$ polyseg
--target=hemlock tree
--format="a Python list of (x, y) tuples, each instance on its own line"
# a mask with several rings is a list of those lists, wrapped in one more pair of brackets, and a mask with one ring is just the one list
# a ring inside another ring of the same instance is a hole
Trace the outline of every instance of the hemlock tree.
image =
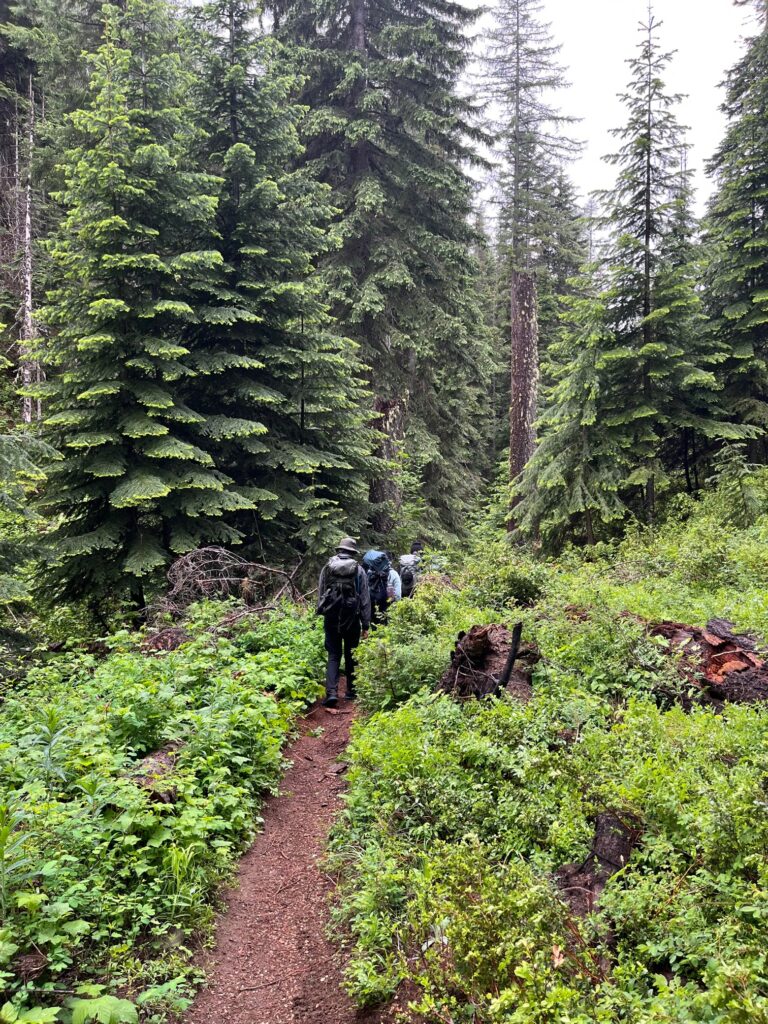
[(614, 391), (615, 424), (623, 429), (633, 462), (624, 485), (643, 489), (646, 516), (654, 518), (657, 485), (668, 480), (661, 450), (671, 431), (693, 429), (714, 434), (720, 429), (713, 397), (718, 384), (711, 370), (714, 354), (700, 327), (700, 303), (696, 291), (696, 275), (690, 252), (691, 230), (689, 174), (681, 158), (685, 151), (684, 132), (674, 113), (679, 97), (666, 93), (663, 76), (672, 55), (659, 49), (658, 23), (650, 11), (647, 23), (641, 26), (642, 39), (637, 56), (628, 62), (633, 75), (623, 99), (629, 114), (626, 125), (615, 131), (622, 143), (618, 153), (608, 159), (620, 169), (614, 190), (601, 196), (610, 233), (606, 254), (610, 277), (607, 299), (607, 323), (613, 336), (610, 388)]
[(522, 532), (555, 547), (581, 528), (588, 543), (595, 544), (598, 523), (606, 524), (624, 517), (628, 510), (619, 495), (627, 465), (626, 439), (615, 423), (617, 409), (611, 407), (611, 393), (602, 389), (606, 375), (611, 372), (612, 336), (607, 326), (604, 296), (595, 293), (596, 268), (587, 268), (585, 275), (573, 286), (577, 294), (567, 298), (566, 327), (549, 352), (554, 382), (545, 395), (545, 409), (538, 422), (539, 444), (516, 486), (516, 518)]
[(729, 408), (720, 378), (724, 352), (708, 326), (698, 285), (704, 275), (704, 264), (699, 243), (698, 225), (692, 211), (693, 193), (687, 167), (687, 152), (682, 150), (677, 185), (673, 187), (672, 208), (669, 229), (660, 246), (659, 270), (655, 284), (656, 306), (665, 311), (663, 326), (666, 335), (677, 337), (680, 351), (676, 365), (666, 381), (661, 380), (667, 429), (663, 430), (660, 457), (667, 474), (678, 477), (682, 474), (686, 490), (691, 494), (700, 488), (702, 465), (721, 441), (735, 441), (749, 436), (750, 430), (737, 424)]
[(91, 103), (71, 116), (77, 144), (64, 158), (65, 185), (58, 198), (67, 213), (50, 249), (56, 280), (47, 314), (54, 332), (47, 347), (48, 362), (56, 369), (47, 393), (51, 405), (48, 428), (64, 459), (52, 467), (45, 500), (50, 514), (62, 517), (54, 536), (58, 561), (52, 572), (62, 594), (99, 597), (130, 584), (135, 604), (144, 605), (144, 585), (170, 558), (207, 542), (236, 542), (240, 535), (223, 521), (224, 513), (250, 505), (204, 448), (206, 419), (184, 401), (190, 377), (206, 371), (193, 361), (185, 337), (200, 294), (220, 272), (222, 255), (209, 248), (219, 182), (189, 168), (189, 112), (180, 104), (187, 82), (182, 71), (175, 26), (162, 0), (127, 0), (122, 9), (106, 6), (106, 41), (92, 60)]
[(332, 330), (313, 262), (330, 247), (327, 226), (332, 214), (328, 187), (319, 185), (306, 171), (287, 170), (302, 152), (296, 125), (302, 112), (290, 99), (297, 84), (278, 45), (258, 37), (252, 27), (259, 11), (250, 0), (214, 0), (198, 14), (197, 120), (206, 133), (201, 157), (222, 182), (216, 223), (224, 262), (221, 279), (210, 293), (206, 310), (189, 332), (193, 342), (192, 364), (200, 374), (190, 380), (195, 409), (205, 414), (206, 448), (254, 507), (240, 518), (247, 540), (269, 550), (286, 544), (327, 546), (343, 518), (347, 532), (363, 524), (374, 438), (365, 423), (356, 347)]
[(321, 263), (335, 314), (343, 330), (359, 342), (374, 395), (373, 417), (384, 438), (379, 453), (383, 468), (371, 485), (372, 525), (379, 533), (391, 530), (402, 499), (399, 465), (405, 457), (417, 472), (422, 494), (450, 532), (460, 530), (483, 468), (477, 458), (489, 419), (483, 410), (490, 372), (489, 340), (476, 299), (475, 268), (469, 251), (475, 239), (470, 220), (473, 187), (462, 165), (475, 158), (466, 141), (477, 137), (471, 103), (458, 95), (457, 82), (467, 62), (469, 43), (465, 31), (476, 15), (461, 4), (447, 0), (331, 0), (327, 3), (274, 0), (277, 34), (301, 53), (306, 82), (299, 99), (310, 109), (303, 127), (307, 148), (306, 167), (332, 189), (340, 247)]
[[(765, 20), (767, 8), (763, 2), (752, 4), (764, 18), (759, 33), (748, 41), (745, 53), (726, 78), (726, 99), (722, 108), (729, 122), (725, 137), (708, 168), (716, 186), (708, 212), (707, 238), (710, 260), (707, 276), (707, 303), (716, 337), (727, 359), (723, 374), (726, 402), (732, 416), (763, 431), (768, 427), (768, 211), (765, 200), (768, 173), (768, 25)], [(763, 441), (760, 446), (763, 461), (768, 453)]]
[(551, 96), (566, 85), (558, 58), (560, 47), (553, 42), (548, 25), (543, 21), (541, 0), (501, 0), (494, 10), (495, 18), (485, 62), (485, 77), (489, 97), (500, 112), (496, 126), (497, 154), (501, 162), (496, 197), (499, 207), (499, 253), (504, 311), (500, 321), (508, 326), (510, 345), (509, 441), (510, 479), (515, 481), (534, 452), (538, 394), (540, 333), (545, 347), (555, 339), (558, 327), (558, 292), (577, 271), (584, 257), (579, 241), (578, 218), (573, 190), (565, 175), (564, 162), (577, 148), (564, 132), (568, 120), (552, 105)]

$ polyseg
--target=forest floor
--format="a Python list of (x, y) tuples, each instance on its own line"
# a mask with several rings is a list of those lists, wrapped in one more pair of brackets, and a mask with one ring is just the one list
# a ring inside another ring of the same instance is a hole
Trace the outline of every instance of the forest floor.
[(325, 842), (331, 825), (341, 806), (340, 796), (345, 787), (343, 765), (337, 760), (347, 746), (354, 710), (343, 702), (333, 714), (318, 706), (302, 720), (299, 737), (286, 754), (292, 763), (283, 779), (280, 795), (267, 801), (263, 810), (264, 829), (241, 861), (236, 887), (227, 895), (226, 906), (217, 926), (215, 948), (202, 959), (209, 980), (186, 1016), (185, 1024), (210, 1024), (211, 1020), (234, 1024), (385, 1024), (381, 1014), (357, 1011), (342, 988), (342, 963), (338, 952), (327, 937), (328, 905), (332, 882), (321, 870)]

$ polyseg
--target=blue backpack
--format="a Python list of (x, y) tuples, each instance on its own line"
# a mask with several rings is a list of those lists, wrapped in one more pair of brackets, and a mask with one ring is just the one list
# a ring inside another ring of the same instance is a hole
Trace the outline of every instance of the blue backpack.
[(362, 564), (367, 574), (371, 600), (372, 602), (385, 600), (387, 596), (387, 586), (391, 563), (386, 553), (376, 550), (369, 550), (363, 557)]

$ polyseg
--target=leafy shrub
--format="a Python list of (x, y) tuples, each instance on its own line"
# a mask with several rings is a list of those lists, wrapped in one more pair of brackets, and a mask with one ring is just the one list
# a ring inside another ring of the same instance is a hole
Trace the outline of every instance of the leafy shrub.
[[(425, 1018), (492, 1022), (622, 1020), (632, 1007), (631, 1020), (704, 1020), (724, 1000), (730, 1000), (727, 1020), (745, 1020), (768, 1007), (762, 979), (768, 907), (762, 871), (768, 824), (754, 809), (763, 803), (768, 761), (764, 739), (768, 711), (739, 707), (720, 717), (702, 709), (689, 715), (637, 700), (611, 714), (589, 697), (579, 706), (547, 693), (523, 707), (507, 699), (459, 706), (443, 696), (416, 697), (394, 712), (378, 714), (356, 729), (352, 748), (348, 805), (331, 841), (331, 863), (343, 880), (335, 919), (354, 944), (346, 983), (361, 1004), (387, 996), (407, 978), (423, 993), (414, 1005)], [(606, 806), (642, 821), (643, 840), (628, 869), (613, 876), (592, 918), (572, 920), (552, 881), (558, 865), (584, 860), (592, 842), (594, 815)], [(604, 945), (611, 933), (617, 938), (614, 949)]]
[[(29, 952), (43, 953), (47, 966), (36, 982), (39, 1020), (58, 1019), (61, 975), (110, 977), (108, 989), (86, 992), (68, 1012), (82, 1020), (134, 1020), (121, 999), (127, 990), (142, 1001), (184, 1009), (189, 937), (210, 923), (217, 886), (229, 875), (236, 855), (258, 826), (258, 810), (265, 793), (274, 790), (283, 768), (282, 749), (298, 710), (317, 697), (323, 646), (316, 620), (287, 607), (267, 621), (247, 618), (223, 631), (211, 628), (221, 616), (221, 604), (194, 608), (186, 627), (192, 638), (175, 651), (149, 656), (140, 651), (140, 638), (124, 632), (109, 639), (112, 653), (103, 659), (71, 650), (32, 670), (0, 708), (0, 983), (13, 997), (0, 1020), (25, 1020), (22, 983), (13, 969), (14, 959)], [(140, 758), (161, 750), (171, 751), (172, 763), (163, 784), (173, 794), (168, 803), (154, 799)]]
[(446, 669), (458, 634), (473, 625), (494, 622), (499, 616), (491, 610), (476, 607), (467, 595), (437, 579), (427, 577), (418, 587), (413, 598), (399, 602), (390, 609), (388, 625), (375, 630), (370, 640), (359, 649), (357, 687), (361, 706), (368, 712), (394, 707), (422, 689), (432, 689)]
[(461, 583), (467, 599), (502, 610), (515, 606), (527, 607), (538, 601), (546, 591), (549, 575), (547, 567), (514, 544), (506, 535), (492, 539), (484, 538), (482, 542), (474, 545), (468, 555), (462, 555)]
[[(670, 1024), (768, 1021), (768, 877), (765, 866), (768, 709), (762, 706), (729, 707), (723, 714), (658, 707), (654, 695), (659, 685), (671, 693), (681, 686), (670, 654), (647, 633), (642, 618), (705, 624), (709, 617), (729, 617), (740, 627), (768, 633), (768, 515), (753, 503), (749, 517), (732, 484), (701, 502), (680, 501), (674, 517), (659, 532), (632, 532), (622, 543), (583, 553), (572, 550), (543, 567), (537, 604), (529, 610), (510, 603), (508, 583), (522, 562), (513, 548), (484, 536), (490, 558), (452, 567), (453, 583), (469, 589), (427, 593), (400, 614), (364, 656), (371, 718), (356, 725), (351, 750), (347, 804), (331, 838), (329, 862), (339, 881), (333, 919), (348, 948), (347, 987), (361, 1005), (387, 998), (407, 981), (412, 1020), (461, 1024)], [(529, 705), (503, 698), (459, 704), (430, 692), (441, 643), (470, 618), (506, 617), (523, 617), (527, 638), (535, 638), (541, 653)], [(612, 876), (591, 915), (575, 919), (556, 884), (558, 867), (584, 863), (593, 842), (596, 816), (607, 808), (638, 823), (641, 838), (628, 863)], [(422, 688), (406, 700), (411, 663)]]

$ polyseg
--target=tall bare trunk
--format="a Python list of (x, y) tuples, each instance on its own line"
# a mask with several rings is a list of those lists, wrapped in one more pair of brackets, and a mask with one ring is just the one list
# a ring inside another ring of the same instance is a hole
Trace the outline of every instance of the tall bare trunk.
[[(19, 372), (20, 382), (25, 392), (40, 380), (41, 373), (39, 364), (36, 359), (30, 357), (29, 346), (35, 339), (36, 333), (33, 311), (33, 280), (32, 187), (32, 159), (35, 136), (35, 100), (32, 77), (30, 75), (28, 97), (29, 103), (27, 141), (27, 160), (23, 219), (21, 301), (19, 316), (20, 367)], [(41, 416), (40, 403), (27, 393), (22, 396), (21, 418), (24, 423), (30, 423)]]
[[(510, 283), (511, 305), (511, 379), (510, 412), (510, 480), (515, 481), (520, 475), (533, 454), (535, 443), (535, 423), (538, 393), (538, 331), (536, 282), (532, 273), (513, 270)], [(514, 529), (515, 523), (510, 518), (509, 529)]]
[(371, 526), (376, 533), (387, 534), (394, 528), (397, 513), (402, 503), (402, 492), (393, 468), (399, 459), (404, 439), (407, 408), (407, 398), (395, 398), (385, 399), (376, 397), (374, 401), (375, 426), (383, 436), (377, 455), (391, 465), (371, 482), (370, 491), (370, 500), (373, 507), (371, 517)]
[(588, 546), (595, 546), (594, 524), (593, 521), (592, 511), (588, 506), (585, 510), (585, 522)]

